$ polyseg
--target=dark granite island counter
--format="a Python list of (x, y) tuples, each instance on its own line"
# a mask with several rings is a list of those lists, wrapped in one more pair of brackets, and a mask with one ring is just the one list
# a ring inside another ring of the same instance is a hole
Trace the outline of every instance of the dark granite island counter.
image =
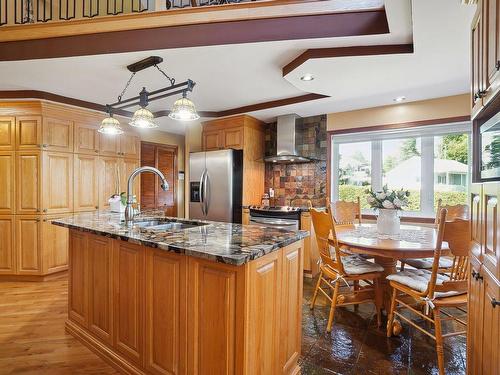
[(300, 355), (301, 331), (303, 241), (308, 232), (291, 232), (275, 229), (234, 224), (180, 220), (155, 216), (139, 218), (135, 226), (127, 227), (121, 222), (120, 215), (107, 213), (87, 213), (53, 221), (53, 224), (70, 228), (69, 303), (66, 330), (123, 373), (148, 374), (298, 374), (300, 370), (297, 361)]

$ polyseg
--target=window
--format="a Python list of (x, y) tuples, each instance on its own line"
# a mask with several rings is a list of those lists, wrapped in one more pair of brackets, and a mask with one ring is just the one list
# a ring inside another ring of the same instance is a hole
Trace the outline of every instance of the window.
[(331, 200), (355, 200), (359, 195), (364, 213), (372, 213), (365, 199), (367, 189), (380, 190), (385, 184), (391, 189), (406, 189), (410, 191), (410, 203), (403, 213), (404, 216), (415, 216), (434, 217), (438, 200), (442, 198), (443, 204), (466, 204), (470, 170), (469, 164), (470, 144), (470, 123), (454, 123), (388, 131), (380, 131), (332, 136), (332, 155), (331, 175), (338, 178), (331, 178)]

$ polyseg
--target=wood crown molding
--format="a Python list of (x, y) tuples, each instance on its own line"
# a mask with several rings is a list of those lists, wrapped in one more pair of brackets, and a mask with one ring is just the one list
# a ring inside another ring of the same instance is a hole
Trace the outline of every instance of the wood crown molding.
[[(78, 107), (97, 111), (105, 113), (106, 109), (105, 105), (81, 100), (51, 93), (43, 91), (33, 90), (10, 90), (5, 91), (0, 91), (0, 99), (36, 99), (49, 101)], [(254, 104), (246, 106), (220, 111), (200, 111), (198, 112), (201, 117), (216, 118), (229, 116), (278, 107), (298, 103), (324, 98), (329, 97), (321, 94), (307, 94), (303, 95)], [(115, 110), (114, 114), (130, 118), (133, 116), (133, 112), (124, 110)], [(171, 112), (167, 110), (162, 110), (153, 113), (155, 117), (162, 117), (167, 116)]]
[(284, 77), (310, 59), (331, 58), (339, 57), (360, 56), (396, 54), (410, 54), (414, 52), (413, 44), (399, 44), (397, 45), (385, 45), (363, 46), (342, 47), (311, 49), (307, 50), (282, 68), (282, 73)]
[(441, 118), (408, 122), (397, 123), (362, 127), (345, 129), (333, 130), (327, 131), (328, 135), (335, 135), (355, 133), (375, 131), (386, 130), (399, 129), (417, 127), (429, 125), (435, 125), (449, 123), (469, 121), (471, 120), (470, 114), (465, 116), (460, 116)]
[[(90, 55), (204, 46), (271, 41), (384, 34), (389, 33), (385, 8), (372, 10), (337, 12), (326, 14), (306, 14), (291, 16), (240, 20), (228, 19), (212, 22), (184, 25), (166, 26), (158, 25), (154, 28), (147, 23), (132, 30), (116, 30), (96, 32), (97, 28), (91, 28), (92, 32), (79, 30), (79, 24), (64, 20), (65, 24), (72, 24), (74, 29), (79, 31), (80, 35), (51, 34), (47, 33), (25, 40), (19, 37), (13, 40), (6, 40), (6, 29), (2, 29), (0, 40), (0, 61), (9, 61)], [(30, 26), (16, 26), (16, 36), (25, 29), (30, 30)], [(329, 0), (316, 2), (305, 2), (302, 4), (328, 4)], [(43, 25), (33, 25), (33, 31), (36, 27), (49, 26), (48, 23)], [(92, 20), (86, 20), (84, 25), (92, 25)], [(273, 2), (262, 2), (267, 4)]]

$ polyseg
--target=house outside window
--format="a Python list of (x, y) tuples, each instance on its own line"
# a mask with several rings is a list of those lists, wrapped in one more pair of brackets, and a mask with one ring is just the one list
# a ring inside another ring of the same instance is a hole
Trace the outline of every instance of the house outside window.
[(405, 129), (336, 135), (332, 135), (331, 176), (331, 200), (355, 200), (359, 195), (361, 199), (363, 212), (367, 214), (372, 213), (365, 199), (367, 189), (379, 190), (386, 184), (390, 189), (406, 189), (411, 192), (409, 207), (403, 212), (404, 216), (434, 217), (438, 199), (442, 199), (443, 204), (467, 204), (467, 196), (470, 174), (470, 132), (471, 126), (469, 122), (436, 125)]

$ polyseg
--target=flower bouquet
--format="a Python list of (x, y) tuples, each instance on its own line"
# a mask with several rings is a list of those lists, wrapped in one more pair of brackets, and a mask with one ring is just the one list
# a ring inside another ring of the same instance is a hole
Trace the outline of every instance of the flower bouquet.
[(408, 206), (410, 193), (408, 190), (400, 189), (402, 190), (389, 190), (386, 184), (383, 189), (375, 192), (371, 190), (367, 191), (368, 196), (367, 201), (371, 208), (378, 210), (377, 225), (377, 232), (380, 234), (392, 235), (399, 234), (400, 230), (400, 219), (398, 214), (398, 210), (402, 210), (403, 208)]

